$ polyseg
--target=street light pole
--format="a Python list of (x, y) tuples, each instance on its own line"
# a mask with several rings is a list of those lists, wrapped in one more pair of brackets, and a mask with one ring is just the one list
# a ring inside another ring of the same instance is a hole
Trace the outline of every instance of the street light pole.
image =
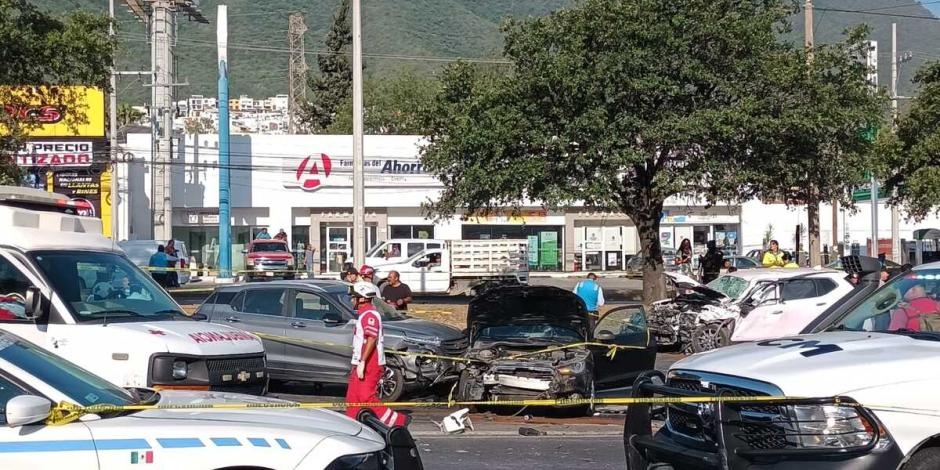
[[(102, 201), (108, 203), (110, 210), (110, 232), (112, 241), (118, 241), (117, 205), (118, 203), (118, 170), (117, 148), (118, 144), (117, 133), (117, 91), (116, 68), (114, 63), (112, 63), (110, 81), (110, 91), (109, 102), (110, 112), (109, 127), (110, 141), (109, 162), (111, 170), (110, 175), (110, 201)], [(109, 36), (113, 41), (114, 37), (115, 6), (114, 0), (109, 0)]]
[(365, 248), (364, 182), (363, 165), (364, 161), (363, 152), (363, 99), (362, 54), (361, 7), (361, 0), (352, 0), (353, 81), (353, 232), (353, 259), (360, 264), (364, 263), (366, 247)]

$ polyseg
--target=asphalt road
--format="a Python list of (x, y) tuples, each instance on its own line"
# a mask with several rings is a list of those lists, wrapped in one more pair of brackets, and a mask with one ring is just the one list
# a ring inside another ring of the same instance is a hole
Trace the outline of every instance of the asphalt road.
[(482, 469), (495, 470), (500, 469), (513, 470), (521, 468), (554, 468), (596, 470), (625, 469), (625, 460), (621, 437), (612, 435), (602, 436), (542, 436), (534, 437), (516, 436), (480, 437), (472, 435), (454, 436), (418, 437), (418, 445), (424, 466), (428, 469)]

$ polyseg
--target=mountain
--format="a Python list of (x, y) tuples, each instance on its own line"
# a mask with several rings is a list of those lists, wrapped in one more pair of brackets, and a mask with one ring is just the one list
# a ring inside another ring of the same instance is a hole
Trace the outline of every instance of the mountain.
[[(405, 67), (431, 72), (457, 57), (484, 60), (499, 59), (502, 43), (499, 27), (504, 16), (522, 18), (541, 15), (574, 4), (575, 0), (363, 0), (363, 46), (367, 75), (378, 76)], [(304, 39), (310, 73), (316, 73), (316, 52), (324, 50), (323, 41), (340, 0), (301, 1), (297, 0), (228, 0), (230, 77), (231, 94), (261, 98), (288, 91), (287, 16), (293, 12), (303, 12), (308, 30)], [(922, 5), (911, 0), (814, 0), (816, 42), (837, 41), (847, 27), (863, 23), (871, 27), (871, 38), (879, 42), (880, 83), (886, 87), (890, 82), (890, 46), (891, 22), (898, 22), (899, 52), (913, 51), (913, 59), (902, 66), (900, 94), (914, 93), (910, 80), (915, 70), (925, 61), (940, 58), (935, 50), (940, 43), (940, 23), (926, 7), (936, 8), (940, 2), (929, 0)], [(204, 0), (199, 7), (212, 24), (206, 25), (180, 20), (176, 52), (178, 63), (178, 81), (191, 84), (176, 91), (179, 97), (195, 94), (215, 96), (217, 79), (215, 35), (216, 0)], [(140, 23), (123, 6), (118, 9), (119, 36), (122, 46), (117, 63), (121, 70), (142, 70), (151, 68), (146, 26)], [(32, 0), (40, 6), (57, 12), (78, 9), (106, 12), (107, 3), (102, 0)], [(148, 79), (121, 77), (118, 88), (121, 100), (138, 104), (148, 101), (149, 89), (142, 86)], [(792, 40), (802, 41), (803, 19), (797, 15), (793, 20)]]

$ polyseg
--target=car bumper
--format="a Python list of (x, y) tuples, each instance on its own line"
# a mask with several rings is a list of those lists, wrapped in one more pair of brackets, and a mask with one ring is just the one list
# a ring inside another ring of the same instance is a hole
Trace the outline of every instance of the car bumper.
[[(897, 468), (903, 458), (903, 454), (885, 430), (881, 430), (884, 439), (889, 439), (886, 447), (876, 449), (875, 443), (863, 448), (847, 449), (758, 448), (748, 445), (742, 437), (744, 432), (740, 415), (729, 404), (717, 404), (715, 408), (715, 419), (709, 431), (712, 438), (705, 441), (694, 440), (674, 432), (666, 425), (656, 433), (652, 432), (652, 405), (632, 405), (628, 408), (624, 428), (624, 444), (628, 470), (645, 470), (658, 465), (675, 470), (739, 470), (757, 468), (768, 470), (806, 470), (821, 469), (852, 470)], [(632, 390), (634, 398), (681, 396), (705, 396), (697, 392), (655, 384), (650, 379), (653, 374), (645, 374), (637, 380)]]
[[(266, 367), (266, 359), (264, 354), (254, 354), (219, 356), (197, 356), (167, 353), (152, 355), (149, 374), (150, 378), (148, 385), (156, 389), (184, 389), (205, 390), (260, 395), (264, 393), (268, 382), (268, 375)], [(167, 365), (179, 361), (188, 362), (191, 373), (185, 379), (175, 380), (166, 373)]]
[(415, 441), (406, 427), (388, 427), (369, 410), (363, 410), (358, 417), (360, 422), (382, 436), (386, 447), (381, 452), (379, 468), (383, 470), (423, 470), (423, 465)]

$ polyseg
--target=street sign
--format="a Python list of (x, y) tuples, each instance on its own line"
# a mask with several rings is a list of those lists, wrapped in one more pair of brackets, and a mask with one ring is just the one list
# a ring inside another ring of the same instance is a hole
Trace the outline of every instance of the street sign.
[[(852, 192), (852, 198), (854, 202), (869, 201), (871, 200), (871, 191), (870, 187), (866, 188), (860, 189)], [(879, 186), (878, 192), (878, 196), (879, 200), (887, 198), (887, 193), (883, 187)]]

